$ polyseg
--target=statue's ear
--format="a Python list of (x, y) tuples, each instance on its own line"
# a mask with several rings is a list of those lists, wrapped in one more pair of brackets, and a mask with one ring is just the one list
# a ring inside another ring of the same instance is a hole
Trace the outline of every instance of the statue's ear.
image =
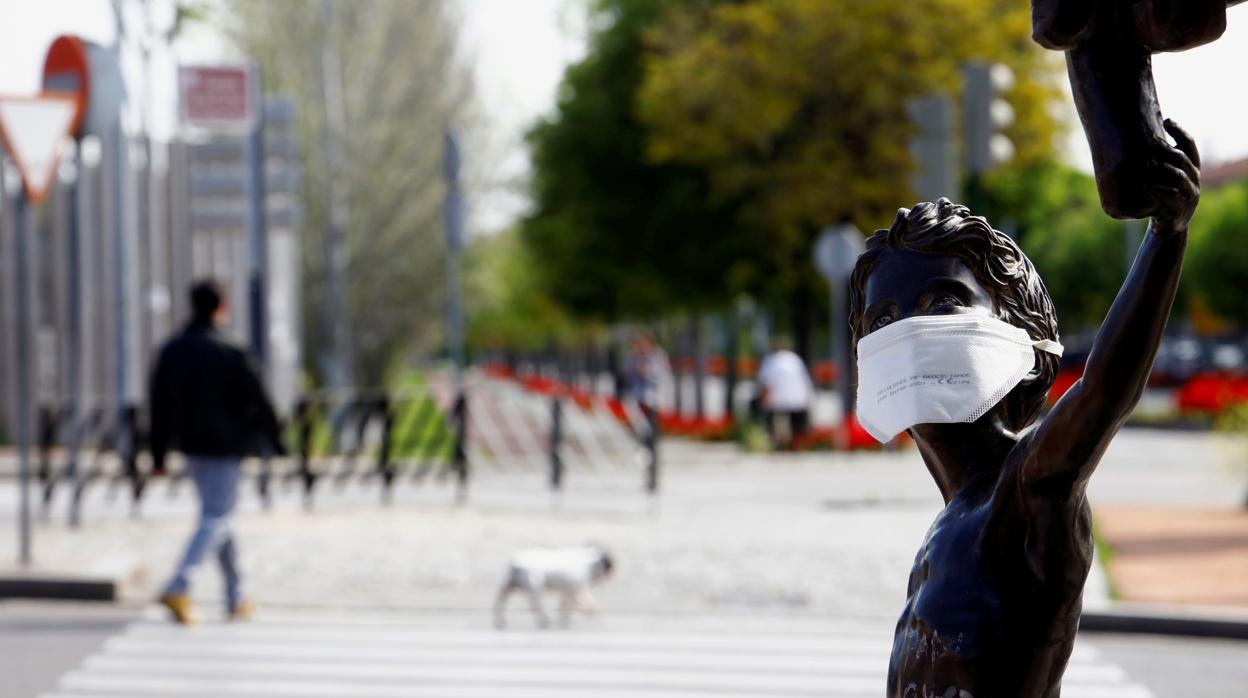
[(1028, 386), (1039, 380), (1042, 370), (1038, 360), (1032, 368), (1019, 383), (1020, 386)]

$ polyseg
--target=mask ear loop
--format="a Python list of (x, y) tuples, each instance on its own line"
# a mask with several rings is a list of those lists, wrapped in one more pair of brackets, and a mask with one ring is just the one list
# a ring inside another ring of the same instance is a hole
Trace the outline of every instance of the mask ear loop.
[[(1035, 350), (1045, 352), (1053, 355), (1060, 358), (1064, 352), (1064, 347), (1057, 341), (1046, 339), (1032, 340), (1032, 346)], [(1020, 385), (1024, 385), (1029, 384), (1039, 378), (1038, 370), (1033, 364), (1033, 369), (1020, 381)]]
[(1033, 341), (1032, 345), (1035, 349), (1052, 354), (1060, 358), (1064, 352), (1064, 347), (1059, 343), (1053, 340), (1045, 339)]

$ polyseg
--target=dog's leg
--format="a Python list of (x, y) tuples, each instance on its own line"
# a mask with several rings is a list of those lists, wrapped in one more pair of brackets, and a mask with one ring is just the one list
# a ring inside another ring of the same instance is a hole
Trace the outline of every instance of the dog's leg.
[(509, 566), (504, 582), (497, 595), (494, 607), (494, 622), (496, 628), (502, 629), (506, 626), (505, 613), (505, 607), (509, 596), (523, 586), (527, 586), (527, 580), (519, 569)]
[(561, 600), (559, 610), (559, 623), (561, 628), (565, 628), (569, 627), (572, 613), (577, 607), (577, 593), (572, 590), (566, 590), (561, 593)]
[(531, 607), (536, 619), (538, 627), (544, 629), (549, 626), (549, 621), (541, 602), (541, 598), (540, 589), (536, 588), (531, 580), (526, 579), (523, 587), (529, 598)]
[(496, 628), (501, 629), (505, 628), (506, 623), (505, 616), (505, 607), (507, 600), (511, 593), (515, 591), (517, 587), (509, 577), (499, 591), (494, 606), (494, 624)]
[(581, 589), (576, 596), (576, 605), (579, 609), (586, 617), (593, 618), (599, 613), (599, 609), (594, 598), (587, 589)]

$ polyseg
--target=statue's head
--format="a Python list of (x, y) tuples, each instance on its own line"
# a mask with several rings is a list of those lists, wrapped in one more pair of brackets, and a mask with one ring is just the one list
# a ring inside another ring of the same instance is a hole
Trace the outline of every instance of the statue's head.
[[(1057, 340), (1057, 321), (1052, 301), (1034, 266), (1012, 239), (991, 227), (983, 217), (971, 216), (968, 209), (943, 198), (934, 203), (923, 202), (910, 209), (900, 209), (892, 226), (871, 236), (852, 273), (850, 321), (855, 342), (882, 326), (916, 315), (969, 312), (984, 313), (1027, 331), (1033, 339)], [(1053, 354), (1037, 351), (1034, 369), (997, 406), (1009, 428), (1020, 430), (1036, 420), (1056, 375), (1059, 360)]]

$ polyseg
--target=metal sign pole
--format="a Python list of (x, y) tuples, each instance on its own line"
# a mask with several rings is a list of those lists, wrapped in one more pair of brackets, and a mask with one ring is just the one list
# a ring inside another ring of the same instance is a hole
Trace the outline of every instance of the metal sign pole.
[(835, 346), (835, 360), (838, 371), (837, 377), (838, 391), (842, 407), (841, 428), (836, 431), (838, 449), (844, 451), (850, 449), (850, 418), (855, 408), (855, 397), (853, 388), (855, 368), (854, 362), (850, 360), (850, 348), (852, 341), (848, 321), (848, 285), (843, 281), (839, 283), (833, 282), (832, 306), (833, 338)]
[(254, 106), (254, 117), (245, 141), (245, 156), (248, 175), (248, 203), (247, 230), (250, 249), (249, 308), (251, 352), (264, 375), (268, 376), (266, 337), (268, 323), (266, 301), (267, 297), (268, 247), (265, 214), (265, 163), (263, 137), (264, 125), (264, 110), (261, 98), (260, 75), (257, 67), (251, 66), (250, 97)]
[(857, 259), (865, 248), (862, 234), (851, 225), (841, 225), (824, 231), (817, 240), (814, 251), (814, 259), (817, 269), (829, 284), (832, 322), (831, 337), (833, 360), (838, 370), (838, 396), (843, 407), (840, 428), (836, 430), (836, 447), (846, 451), (849, 447), (849, 431), (854, 405), (852, 374), (849, 358), (850, 336), (847, 319), (848, 282)]
[(457, 390), (462, 390), (462, 372), (464, 368), (464, 320), (460, 296), (459, 265), (460, 253), (464, 246), (464, 201), (460, 183), (461, 155), (458, 141), (454, 133), (448, 130), (446, 134), (443, 169), (446, 189), (444, 204), (444, 219), (446, 243), (447, 313), (448, 351), (453, 364), (455, 382)]
[[(70, 272), (66, 275), (67, 291), (67, 307), (66, 311), (68, 356), (65, 362), (68, 401), (66, 419), (69, 424), (65, 476), (69, 482), (77, 482), (79, 467), (78, 461), (82, 428), (83, 398), (81, 369), (82, 353), (82, 306), (80, 273), (81, 261), (81, 240), (79, 212), (79, 199), (83, 162), (80, 142), (73, 150), (74, 176), (65, 193), (65, 203), (67, 215), (67, 267)], [(71, 516), (71, 522), (76, 524), (76, 516)]]
[(115, 334), (113, 351), (116, 398), (115, 415), (116, 452), (124, 458), (129, 451), (130, 434), (126, 427), (126, 410), (129, 404), (128, 393), (130, 350), (128, 317), (130, 301), (129, 295), (128, 266), (127, 222), (125, 213), (127, 180), (129, 175), (128, 160), (129, 156), (128, 143), (119, 117), (110, 135), (112, 142), (111, 151), (114, 181), (111, 192), (113, 202), (113, 290), (114, 294), (113, 305)]
[[(837, 385), (838, 399), (843, 407), (846, 403), (845, 398), (849, 389), (849, 373), (847, 364), (844, 337), (844, 329), (846, 325), (846, 315), (840, 285), (835, 281), (830, 281), (830, 310), (831, 314), (830, 337), (833, 365), (837, 371)], [(835, 430), (835, 448), (840, 451), (848, 451), (849, 445), (847, 422), (848, 411), (842, 409), (841, 420), (841, 427)]]
[(14, 205), (15, 241), (15, 278), (16, 326), (15, 330), (17, 397), (17, 441), (19, 464), (19, 561), (24, 566), (29, 566), (32, 560), (30, 495), (29, 490), (31, 473), (29, 459), (31, 394), (28, 337), (28, 278), (27, 269), (28, 207), (25, 188), (23, 184)]

